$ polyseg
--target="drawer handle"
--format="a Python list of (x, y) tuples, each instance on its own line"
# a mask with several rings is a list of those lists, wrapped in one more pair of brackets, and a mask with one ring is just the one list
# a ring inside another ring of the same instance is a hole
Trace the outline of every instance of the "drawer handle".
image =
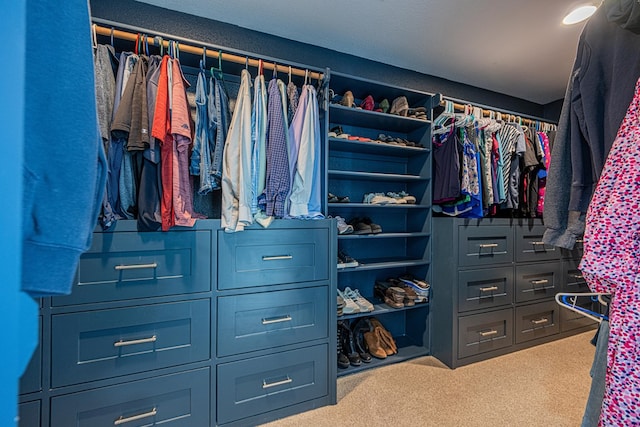
[(491, 243), (489, 244), (479, 244), (479, 247), (483, 249), (488, 248), (497, 248), (498, 246), (498, 244), (496, 243)]
[(584, 243), (584, 239), (576, 239), (576, 243)]
[(494, 329), (495, 330), (485, 331), (479, 332), (479, 335), (483, 337), (490, 336), (498, 334), (498, 331)]
[(292, 317), (290, 315), (286, 315), (282, 317), (270, 318), (263, 318), (262, 320), (262, 324), (265, 325), (277, 323), (292, 321)]
[(550, 283), (548, 279), (538, 279), (536, 280), (531, 280), (530, 283), (534, 285), (538, 285)]
[(123, 341), (121, 340), (117, 342), (114, 343), (114, 347), (119, 347), (147, 343), (154, 342), (157, 340), (157, 336), (153, 335), (152, 337), (141, 339), (127, 341)]
[(549, 319), (547, 318), (542, 318), (535, 320), (531, 320), (531, 324), (532, 323), (536, 325), (547, 323), (549, 322)]
[(115, 426), (130, 422), (150, 417), (155, 416), (157, 413), (157, 409), (154, 407), (152, 410), (146, 413), (124, 418), (122, 416), (113, 422)]
[(291, 255), (280, 255), (278, 256), (263, 256), (262, 259), (264, 261), (283, 260), (288, 260), (293, 258), (293, 256)]
[(263, 382), (262, 388), (265, 389), (281, 385), (287, 384), (292, 382), (293, 380), (287, 376), (286, 379), (283, 380), (270, 383), (267, 383), (264, 379)]
[(542, 241), (534, 241), (530, 242), (532, 244), (530, 245), (538, 246), (546, 244)]
[(576, 279), (582, 279), (585, 277), (581, 274), (573, 274), (572, 277)]
[(498, 287), (496, 286), (492, 286), (490, 287), (482, 287), (478, 289), (482, 292), (484, 292), (494, 291), (498, 290)]
[(118, 265), (114, 266), (115, 271), (116, 270), (125, 270), (142, 269), (153, 268), (153, 269), (157, 268), (157, 262), (152, 262), (154, 263), (146, 264), (122, 265)]

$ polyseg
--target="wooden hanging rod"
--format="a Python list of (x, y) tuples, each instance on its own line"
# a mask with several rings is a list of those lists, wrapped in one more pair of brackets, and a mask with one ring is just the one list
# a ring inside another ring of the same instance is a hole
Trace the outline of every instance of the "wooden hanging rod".
[[(324, 75), (322, 73), (314, 72), (281, 64), (267, 62), (262, 59), (262, 65), (263, 69), (273, 70), (277, 67), (277, 71), (289, 73), (293, 75), (304, 77), (306, 75), (311, 79), (322, 80)], [(139, 40), (140, 34), (106, 27), (96, 24), (92, 24), (96, 34), (109, 37), (113, 36), (115, 38), (135, 42)], [(254, 67), (259, 67), (261, 60), (253, 59), (243, 56), (222, 52), (221, 60), (240, 64), (244, 64)], [(192, 46), (192, 45), (180, 43), (179, 46), (180, 51), (202, 56), (205, 51), (202, 47)], [(160, 46), (160, 42), (168, 50), (169, 40), (149, 36), (147, 40), (154, 46)], [(212, 49), (206, 49), (206, 56), (213, 58), (218, 59), (218, 50)]]
[[(495, 115), (500, 114), (504, 117), (505, 116), (509, 117), (513, 121), (521, 120), (521, 123), (528, 126), (535, 126), (536, 123), (545, 124), (549, 125), (556, 126), (555, 124), (539, 120), (524, 118), (512, 113), (503, 113), (498, 111), (485, 109), (481, 109), (483, 116), (489, 117), (492, 113)], [(453, 102), (454, 109), (458, 111), (465, 111), (465, 107), (471, 106), (472, 108), (476, 107), (471, 104), (462, 104)], [(447, 100), (443, 100), (439, 101), (441, 106), (445, 106)]]

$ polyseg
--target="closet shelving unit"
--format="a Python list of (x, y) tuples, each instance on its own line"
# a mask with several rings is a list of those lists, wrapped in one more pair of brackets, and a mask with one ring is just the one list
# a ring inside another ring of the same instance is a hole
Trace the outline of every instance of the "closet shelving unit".
[[(426, 107), (428, 120), (423, 120), (333, 104), (329, 105), (329, 130), (339, 125), (348, 135), (377, 139), (380, 134), (402, 138), (421, 144), (421, 148), (327, 137), (327, 188), (329, 193), (349, 197), (350, 203), (327, 203), (327, 215), (343, 217), (347, 221), (357, 217), (367, 217), (382, 227), (382, 233), (361, 235), (347, 234), (338, 236), (338, 249), (343, 250), (358, 261), (358, 266), (338, 270), (338, 287), (356, 289), (375, 306), (374, 311), (340, 316), (339, 320), (354, 321), (361, 317), (375, 317), (393, 334), (398, 346), (398, 353), (383, 360), (375, 359), (370, 363), (338, 371), (339, 376), (383, 365), (398, 362), (430, 353), (429, 320), (429, 303), (424, 303), (398, 309), (391, 308), (373, 296), (375, 282), (408, 273), (430, 281), (431, 243), (431, 111), (440, 101), (439, 96), (410, 89), (394, 86), (339, 73), (331, 72), (330, 87), (338, 97), (349, 91), (354, 94), (356, 106), (368, 95), (372, 95), (377, 103), (386, 98), (390, 104), (399, 96), (406, 96), (410, 107)], [(363, 203), (364, 194), (404, 191), (416, 197), (416, 204), (394, 204), (380, 205)]]

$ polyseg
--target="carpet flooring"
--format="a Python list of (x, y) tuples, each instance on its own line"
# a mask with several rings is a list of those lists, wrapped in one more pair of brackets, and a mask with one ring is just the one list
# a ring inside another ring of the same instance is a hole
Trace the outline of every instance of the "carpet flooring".
[(337, 386), (338, 403), (265, 424), (270, 427), (309, 426), (317, 427), (356, 426), (381, 426), (496, 427), (507, 426), (574, 427), (580, 425), (591, 382), (589, 372), (595, 349), (590, 343), (594, 330), (556, 341), (452, 370), (433, 357), (424, 357), (338, 378)]

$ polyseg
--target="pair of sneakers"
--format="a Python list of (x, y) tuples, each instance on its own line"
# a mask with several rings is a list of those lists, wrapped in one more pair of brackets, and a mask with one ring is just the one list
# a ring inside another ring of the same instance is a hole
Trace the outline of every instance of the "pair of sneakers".
[(343, 314), (363, 313), (370, 312), (374, 310), (374, 305), (361, 295), (358, 289), (351, 289), (350, 287), (346, 287), (343, 291), (337, 290), (338, 294), (344, 301), (344, 306), (342, 310)]
[(359, 264), (357, 260), (356, 260), (344, 251), (345, 250), (340, 250), (338, 253), (338, 259), (337, 268), (340, 269), (351, 267), (357, 267)]
[[(347, 223), (345, 219), (340, 216), (334, 216), (333, 218), (337, 219), (337, 224), (338, 234), (341, 235), (351, 234), (355, 231), (353, 225)], [(331, 216), (328, 217), (331, 218)]]

